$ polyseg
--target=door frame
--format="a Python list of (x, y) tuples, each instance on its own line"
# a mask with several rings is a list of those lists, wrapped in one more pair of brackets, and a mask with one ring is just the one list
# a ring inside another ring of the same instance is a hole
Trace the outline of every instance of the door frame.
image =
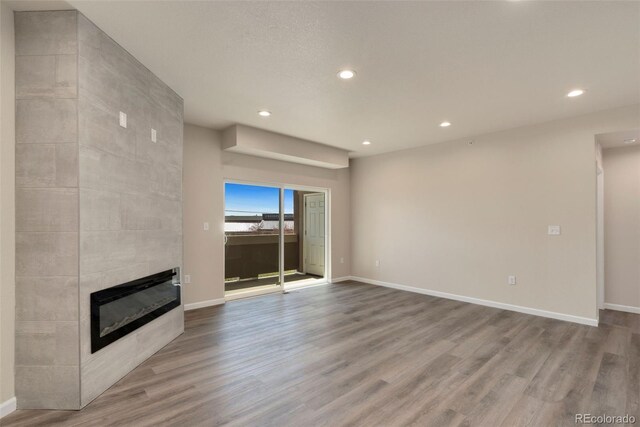
[[(226, 253), (225, 248), (226, 244), (224, 236), (224, 222), (226, 203), (226, 196), (225, 192), (227, 183), (233, 184), (248, 185), (267, 187), (278, 188), (280, 197), (279, 269), (279, 284), (274, 290), (249, 290), (228, 295), (224, 292), (226, 301), (278, 292), (285, 293), (289, 290), (321, 285), (325, 285), (330, 282), (331, 268), (331, 189), (327, 188), (267, 181), (253, 181), (224, 177), (222, 187), (223, 200), (222, 207), (222, 215), (223, 219), (222, 230), (223, 234), (222, 245), (222, 253), (224, 258)], [(324, 277), (317, 279), (310, 279), (298, 281), (288, 285), (284, 282), (284, 190), (301, 191), (319, 193), (324, 193), (325, 197), (325, 260)], [(223, 260), (222, 283), (224, 288), (225, 272), (225, 260)]]
[[(303, 203), (304, 209), (302, 219), (303, 217), (303, 229), (305, 233), (303, 240), (303, 269), (305, 274), (308, 274), (307, 269), (307, 239), (306, 230), (307, 224), (306, 217), (307, 197), (312, 195), (323, 194), (325, 197), (325, 226), (326, 228), (326, 217), (327, 213), (326, 208), (326, 194), (319, 192), (311, 192), (313, 193), (303, 194), (304, 205)], [(326, 258), (327, 254), (326, 247), (327, 232), (325, 228), (325, 252), (324, 256), (325, 274), (326, 276)]]
[(596, 275), (598, 319), (599, 317), (599, 310), (605, 309), (605, 272), (604, 241), (604, 178), (604, 171), (601, 165), (597, 165), (596, 205), (597, 205), (596, 214)]

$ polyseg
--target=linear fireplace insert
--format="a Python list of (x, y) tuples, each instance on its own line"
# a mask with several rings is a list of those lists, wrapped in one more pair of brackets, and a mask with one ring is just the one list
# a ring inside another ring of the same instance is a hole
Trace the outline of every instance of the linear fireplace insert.
[(90, 297), (91, 307), (91, 352), (95, 352), (157, 318), (181, 304), (180, 279), (179, 268), (174, 268), (100, 291), (92, 293)]

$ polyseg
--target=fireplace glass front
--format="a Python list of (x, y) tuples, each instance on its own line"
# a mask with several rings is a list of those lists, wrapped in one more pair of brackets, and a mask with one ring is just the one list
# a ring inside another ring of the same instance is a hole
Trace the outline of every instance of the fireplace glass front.
[(91, 294), (91, 345), (93, 353), (176, 307), (181, 305), (179, 267), (145, 277), (100, 291)]

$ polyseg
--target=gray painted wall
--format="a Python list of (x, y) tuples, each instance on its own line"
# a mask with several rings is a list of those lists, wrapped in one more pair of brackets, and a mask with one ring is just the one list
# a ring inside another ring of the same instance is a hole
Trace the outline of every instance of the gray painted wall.
[[(596, 192), (595, 135), (637, 127), (640, 110), (637, 105), (474, 137), (471, 145), (464, 139), (381, 155), (355, 159), (351, 166), (351, 212), (352, 276), (412, 288), (418, 292), (437, 293), (487, 304), (585, 323), (595, 324), (598, 314), (596, 296)], [(547, 225), (561, 225), (561, 236), (548, 236)], [(508, 285), (508, 275), (517, 275), (517, 286)]]
[[(174, 310), (94, 354), (90, 353), (89, 293), (150, 274), (182, 265), (182, 154), (183, 104), (181, 98), (86, 18), (75, 11), (51, 12), (24, 12), (16, 15), (17, 97), (17, 260), (16, 394), (20, 408), (75, 409), (84, 406), (183, 331), (183, 307)], [(120, 127), (118, 121), (120, 110), (128, 115), (127, 128)], [(151, 142), (151, 127), (157, 131), (157, 142)]]

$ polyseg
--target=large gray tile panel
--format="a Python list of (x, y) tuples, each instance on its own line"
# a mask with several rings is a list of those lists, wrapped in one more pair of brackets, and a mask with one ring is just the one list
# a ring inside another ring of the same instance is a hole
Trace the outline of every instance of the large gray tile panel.
[(43, 188), (18, 188), (16, 192), (16, 231), (78, 231), (78, 189)]
[(55, 366), (79, 366), (79, 325), (77, 321), (74, 322), (55, 322), (56, 329)]
[[(78, 59), (78, 67), (79, 73), (78, 77), (79, 95), (79, 99), (83, 99), (88, 100), (104, 109), (108, 109), (112, 111), (122, 111), (123, 107), (120, 101), (121, 98), (120, 93), (121, 84), (117, 74), (109, 68), (103, 66), (91, 59), (81, 54)], [(99, 49), (95, 55), (100, 58)]]
[(55, 97), (56, 75), (56, 55), (44, 55), (42, 56), (28, 56), (16, 57), (15, 68), (15, 88), (17, 99), (36, 97)]
[(95, 353), (87, 355), (82, 359), (81, 370), (82, 384), (81, 388), (82, 394), (82, 406), (87, 404), (114, 384), (137, 366), (135, 356), (138, 352), (137, 345), (136, 334), (132, 333), (123, 337), (117, 341), (102, 349)]
[(120, 193), (110, 191), (96, 190), (83, 187), (80, 191), (80, 210), (82, 214), (80, 218), (80, 229), (84, 231), (94, 231), (119, 230), (122, 228), (121, 215), (121, 198), (125, 196)]
[(136, 148), (136, 123), (129, 114), (128, 118), (127, 128), (124, 128), (119, 125), (119, 111), (109, 109), (99, 105), (86, 97), (81, 97), (79, 101), (79, 141), (81, 145), (92, 147), (108, 152), (115, 155), (131, 159), (134, 159)]
[(78, 321), (17, 321), (16, 326), (16, 365), (21, 366), (79, 366), (79, 350)]
[(149, 328), (139, 330), (136, 334), (137, 342), (136, 365), (143, 362), (170, 342), (184, 332), (184, 316), (183, 307), (179, 306), (149, 324)]
[(16, 320), (23, 321), (78, 321), (78, 277), (17, 277), (16, 282)]
[(108, 288), (140, 278), (157, 272), (155, 271), (150, 271), (146, 262), (131, 262), (115, 269), (102, 272), (101, 275), (102, 279), (102, 289)]
[(16, 143), (66, 143), (77, 142), (77, 100), (71, 99), (21, 99), (16, 101)]
[(16, 276), (78, 276), (78, 232), (16, 232)]
[(55, 162), (56, 168), (56, 187), (78, 187), (78, 176), (79, 172), (78, 167), (78, 144), (73, 143), (69, 144), (56, 144), (56, 158)]
[[(132, 333), (93, 354), (84, 354), (82, 366), (82, 404), (86, 405), (150, 356), (155, 353), (178, 336), (184, 331), (183, 311), (182, 307), (177, 307), (159, 318), (154, 320)], [(121, 362), (117, 364), (113, 364), (114, 359)]]
[(80, 260), (80, 271), (82, 275), (108, 271), (137, 262), (142, 256), (137, 240), (137, 232), (127, 231), (82, 231), (80, 241), (82, 256)]
[(182, 262), (182, 233), (178, 232), (167, 232), (163, 230), (143, 230), (136, 233), (139, 252), (143, 260), (149, 263), (151, 270), (156, 272), (180, 266)]
[(56, 58), (56, 96), (59, 98), (77, 98), (78, 92), (78, 79), (77, 75), (78, 63), (77, 55), (58, 55)]
[(78, 49), (77, 36), (77, 11), (44, 11), (42, 12), (15, 12), (15, 50), (17, 56), (26, 55), (76, 54)]
[(80, 382), (78, 366), (16, 366), (15, 371), (17, 400), (19, 409), (80, 409)]
[(136, 172), (138, 174), (137, 179), (141, 187), (146, 189), (147, 193), (155, 197), (164, 198), (178, 201), (182, 201), (182, 169), (167, 165), (163, 165), (138, 162)]
[[(79, 290), (79, 333), (80, 355), (81, 365), (84, 365), (91, 353), (91, 329), (90, 294), (100, 290), (105, 289), (102, 273), (94, 273), (92, 274), (81, 274), (79, 280), (80, 285)], [(107, 351), (108, 347), (104, 349)]]
[(16, 326), (15, 343), (16, 347), (15, 354), (16, 365), (21, 366), (51, 366), (55, 365), (56, 334), (56, 326), (55, 322), (31, 322), (17, 321)]
[(140, 171), (138, 166), (135, 161), (120, 157), (94, 148), (81, 145), (79, 149), (79, 168), (80, 184), (81, 188), (86, 188), (98, 190), (105, 190), (133, 194), (139, 194), (147, 183), (143, 182), (139, 179)]
[(158, 78), (152, 74), (150, 78), (149, 84), (151, 101), (160, 109), (172, 115), (181, 121), (183, 117), (183, 101), (181, 97)]
[(168, 255), (164, 255), (166, 256), (158, 257), (153, 259), (148, 262), (149, 270), (155, 272), (159, 272), (178, 267), (182, 267), (182, 259), (174, 256)]
[(74, 143), (66, 144), (16, 144), (16, 187), (55, 187), (76, 188), (78, 184), (78, 145)]
[(56, 186), (56, 145), (52, 144), (16, 144), (16, 187), (52, 187)]
[(130, 115), (134, 123), (139, 119), (139, 115), (144, 111), (144, 105), (149, 93), (148, 77), (150, 73), (127, 53), (118, 53), (122, 50), (109, 38), (104, 36), (97, 39), (92, 45), (86, 46), (81, 42), (79, 61), (79, 78), (80, 96), (85, 97), (93, 102), (103, 104), (111, 109), (125, 112)]
[(78, 38), (78, 47), (79, 53), (93, 60), (97, 60), (99, 55), (91, 56), (86, 52), (94, 50), (98, 53), (104, 36), (108, 36), (92, 22), (81, 13), (79, 13), (77, 18)]
[[(117, 74), (119, 86), (119, 94), (122, 100), (126, 100), (126, 97), (131, 94), (148, 97), (150, 83), (149, 78), (150, 72), (128, 52), (120, 46), (112, 39), (104, 33), (100, 32), (97, 37), (99, 42), (99, 61), (95, 59), (95, 55), (84, 56), (84, 48), (80, 53), (81, 55), (89, 58), (94, 57), (93, 63), (103, 68), (111, 71)], [(125, 103), (125, 105), (139, 107), (137, 101), (133, 104), (129, 104)], [(83, 25), (78, 29), (82, 33), (84, 29)], [(96, 48), (95, 44), (91, 44), (90, 48)]]
[(154, 197), (123, 194), (122, 197), (121, 210), (122, 228), (128, 230), (166, 230), (181, 233), (182, 227), (182, 202)]
[(42, 56), (20, 56), (16, 57), (16, 99), (41, 98), (77, 98), (77, 55), (44, 55)]
[[(155, 125), (147, 126), (138, 133), (136, 140), (136, 152), (138, 160), (157, 165), (167, 165), (179, 169), (182, 165), (182, 152), (181, 145), (173, 141), (178, 140), (178, 136), (167, 134), (167, 127), (160, 122)], [(151, 139), (151, 128), (155, 129), (157, 134), (157, 142), (153, 143)]]

